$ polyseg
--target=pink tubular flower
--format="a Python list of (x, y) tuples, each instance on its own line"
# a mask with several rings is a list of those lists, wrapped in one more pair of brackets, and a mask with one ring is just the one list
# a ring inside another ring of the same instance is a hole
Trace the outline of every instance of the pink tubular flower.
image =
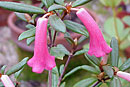
[(130, 73), (122, 72), (123, 71), (118, 71), (116, 75), (119, 77), (124, 79), (130, 82)]
[(15, 87), (15, 86), (8, 76), (6, 75), (2, 75), (1, 78), (1, 80), (5, 87)]
[(110, 53), (112, 50), (113, 49), (109, 47), (104, 39), (102, 34), (101, 31), (98, 26), (94, 20), (87, 11), (83, 8), (82, 8), (78, 10), (76, 14), (77, 14), (78, 17), (83, 23), (87, 29), (89, 33), (90, 37), (90, 48), (88, 52), (88, 54), (92, 56), (93, 55), (97, 56), (95, 57), (100, 57), (105, 55), (106, 53)]
[(48, 51), (47, 42), (47, 27), (48, 19), (44, 18), (39, 18), (37, 22), (36, 31), (35, 40), (34, 55), (27, 63), (31, 68), (32, 66), (32, 71), (38, 73), (42, 73), (44, 69), (48, 70), (52, 70), (52, 68), (54, 68), (56, 66), (55, 61), (55, 57), (50, 55)]

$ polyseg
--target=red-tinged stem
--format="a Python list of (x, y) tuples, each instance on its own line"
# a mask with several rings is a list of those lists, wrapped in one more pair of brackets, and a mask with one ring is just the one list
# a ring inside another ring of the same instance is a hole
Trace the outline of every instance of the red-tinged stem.
[(73, 54), (70, 54), (68, 58), (63, 71), (60, 77), (59, 76), (58, 87), (60, 87), (61, 82), (65, 72), (68, 65), (70, 61), (73, 56)]

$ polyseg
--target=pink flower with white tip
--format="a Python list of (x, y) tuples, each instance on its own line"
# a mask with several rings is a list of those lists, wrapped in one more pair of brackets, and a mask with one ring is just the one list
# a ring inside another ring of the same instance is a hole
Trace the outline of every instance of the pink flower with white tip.
[(47, 41), (47, 29), (48, 19), (44, 18), (39, 18), (37, 22), (36, 31), (35, 40), (34, 55), (27, 63), (31, 68), (32, 66), (32, 71), (38, 73), (42, 73), (44, 69), (49, 70), (51, 70), (56, 66), (55, 61), (55, 57), (50, 55), (49, 50), (48, 52)]
[(7, 87), (15, 87), (15, 86), (8, 76), (6, 75), (2, 75), (1, 78), (1, 80), (4, 86)]
[(90, 15), (84, 8), (82, 8), (78, 10), (76, 14), (77, 14), (78, 17), (83, 23), (87, 29), (89, 33), (90, 39), (90, 47), (88, 53), (88, 54), (92, 56), (93, 55), (97, 57), (100, 57), (106, 55), (106, 54), (111, 52), (112, 50), (113, 49), (109, 47), (104, 39), (100, 29), (99, 28), (96, 22), (95, 21)]
[(118, 71), (116, 75), (121, 78), (126, 80), (130, 82), (130, 73), (122, 72), (123, 71)]

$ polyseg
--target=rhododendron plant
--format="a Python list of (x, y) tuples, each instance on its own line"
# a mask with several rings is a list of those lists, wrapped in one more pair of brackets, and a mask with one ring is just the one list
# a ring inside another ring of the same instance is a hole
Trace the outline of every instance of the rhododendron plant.
[[(18, 40), (26, 40), (28, 46), (30, 45), (34, 46), (34, 53), (32, 57), (27, 57), (22, 60), (17, 64), (13, 66), (6, 69), (7, 66), (5, 64), (1, 69), (1, 73), (0, 71), (1, 79), (0, 86), (11, 87), (17, 87), (21, 86), (23, 77), (27, 75), (32, 78), (35, 73), (35, 81), (37, 76), (41, 81), (42, 76), (39, 75), (43, 74), (46, 77), (47, 74), (49, 78), (45, 78), (41, 82), (41, 84), (50, 87), (109, 87), (113, 87), (117, 86), (121, 87), (126, 82), (129, 84), (127, 81), (123, 81), (118, 78), (122, 78), (130, 82), (130, 74), (126, 72), (130, 67), (130, 59), (128, 59), (123, 55), (122, 55), (124, 51), (121, 51), (121, 44), (128, 38), (129, 34), (129, 29), (119, 29), (124, 27), (122, 21), (116, 17), (117, 7), (120, 3), (121, 0), (100, 0), (104, 5), (110, 7), (113, 12), (113, 18), (106, 23), (103, 30), (103, 27), (99, 28), (98, 22), (96, 17), (90, 9), (92, 6), (89, 6), (90, 8), (88, 8), (81, 6), (88, 3), (93, 0), (75, 0), (71, 1), (61, 0), (38, 0), (42, 2), (36, 6), (38, 7), (21, 3), (0, 1), (0, 7), (9, 10), (14, 11), (18, 18), (25, 22), (27, 30), (19, 35)], [(10, 80), (8, 76), (13, 76), (14, 73), (14, 79)], [(36, 87), (32, 80), (31, 78), (31, 83)], [(78, 70), (84, 70), (79, 73)], [(108, 33), (109, 37), (104, 34)], [(29, 74), (24, 71), (25, 70), (30, 73)], [(107, 24), (112, 24), (112, 25), (107, 26)], [(21, 74), (22, 73), (22, 77), (19, 77)], [(124, 46), (128, 46), (128, 43)], [(25, 77), (29, 80), (30, 78)], [(92, 4), (96, 3), (94, 1)], [(31, 66), (31, 70), (29, 69)], [(68, 77), (72, 75), (72, 77)], [(86, 59), (87, 61), (83, 60)], [(78, 72), (77, 74), (74, 73)]]

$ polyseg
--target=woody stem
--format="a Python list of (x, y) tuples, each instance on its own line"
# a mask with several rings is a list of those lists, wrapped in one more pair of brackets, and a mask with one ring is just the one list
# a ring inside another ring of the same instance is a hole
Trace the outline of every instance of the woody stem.
[(70, 54), (68, 58), (63, 71), (60, 77), (59, 76), (58, 87), (60, 87), (61, 82), (65, 72), (68, 65), (70, 61), (73, 56), (73, 54)]

